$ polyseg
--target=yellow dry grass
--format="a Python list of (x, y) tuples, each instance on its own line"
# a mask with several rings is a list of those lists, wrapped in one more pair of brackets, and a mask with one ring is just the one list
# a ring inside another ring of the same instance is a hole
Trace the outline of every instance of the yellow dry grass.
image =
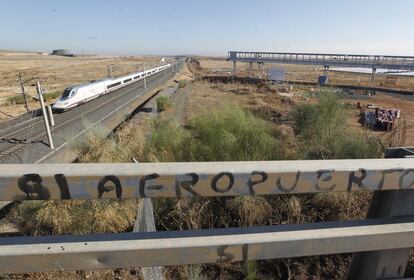
[[(20, 74), (23, 76), (26, 89), (29, 95), (36, 96), (35, 82), (39, 81), (46, 92), (62, 91), (65, 87), (107, 77), (107, 65), (112, 64), (117, 66), (113, 71), (113, 76), (118, 76), (135, 71), (142, 68), (144, 60), (147, 68), (157, 65), (160, 59), (159, 57), (127, 57), (105, 56), (75, 57), (68, 57), (44, 55), (36, 53), (0, 51), (0, 109), (1, 111), (14, 116), (25, 112), (23, 105), (17, 105), (5, 106), (6, 98), (21, 93), (17, 75)], [(39, 107), (37, 102), (32, 102), (29, 106), (32, 109)], [(0, 114), (0, 119), (5, 118), (5, 114)]]

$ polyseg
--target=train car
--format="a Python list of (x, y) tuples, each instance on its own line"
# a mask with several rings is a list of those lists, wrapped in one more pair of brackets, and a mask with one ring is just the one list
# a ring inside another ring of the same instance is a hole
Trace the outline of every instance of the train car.
[(62, 111), (67, 110), (89, 101), (105, 93), (106, 89), (106, 81), (104, 80), (102, 81), (95, 81), (88, 84), (83, 84), (71, 87), (65, 88), (63, 93), (61, 97), (53, 104), (52, 109), (55, 111)]
[(90, 83), (78, 85), (66, 88), (65, 89), (61, 97), (54, 103), (52, 107), (53, 111), (57, 112), (61, 112), (73, 108), (89, 101), (114, 90), (118, 89), (130, 84), (138, 81), (146, 77), (153, 75), (166, 69), (172, 66), (171, 64), (167, 64), (160, 67), (155, 68), (147, 70), (144, 72), (140, 72), (131, 74), (117, 78), (113, 79), (108, 79), (90, 82)]

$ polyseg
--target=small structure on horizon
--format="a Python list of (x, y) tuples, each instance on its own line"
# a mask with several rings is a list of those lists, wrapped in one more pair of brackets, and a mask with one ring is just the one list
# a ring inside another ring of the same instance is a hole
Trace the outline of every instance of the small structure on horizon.
[(74, 57), (75, 55), (68, 49), (56, 49), (52, 51), (51, 55), (56, 55), (63, 56)]
[(61, 56), (72, 57), (85, 57), (96, 56), (93, 54), (83, 54), (85, 53), (80, 54), (76, 54), (72, 53), (69, 49), (56, 49), (52, 51), (51, 55)]

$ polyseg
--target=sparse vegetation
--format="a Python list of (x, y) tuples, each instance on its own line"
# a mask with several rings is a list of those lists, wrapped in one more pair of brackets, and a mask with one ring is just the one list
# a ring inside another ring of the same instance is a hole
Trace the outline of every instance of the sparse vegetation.
[(302, 104), (297, 106), (293, 112), (294, 129), (298, 138), (300, 153), (304, 159), (332, 159), (367, 158), (376, 158), (380, 157), (383, 151), (381, 142), (376, 138), (365, 133), (355, 130), (347, 125), (347, 118), (348, 111), (338, 102), (336, 97), (332, 94), (328, 92), (320, 96), (320, 102), (317, 104)]
[(178, 80), (179, 88), (183, 88), (187, 85), (187, 81), (185, 80), (180, 80), (179, 82)]
[(106, 163), (115, 162), (131, 162), (131, 158), (134, 157), (142, 161), (144, 153), (145, 139), (144, 135), (141, 130), (135, 130), (132, 125), (126, 124), (119, 129), (119, 133), (115, 134), (111, 134), (107, 138), (107, 131), (101, 127), (96, 127), (89, 132), (88, 139), (85, 143), (74, 143), (73, 148), (79, 152), (80, 156), (78, 159), (79, 162), (102, 162)]
[[(193, 114), (184, 127), (172, 119), (161, 116), (153, 121), (149, 135), (127, 124), (119, 129), (117, 134), (106, 137), (106, 133), (98, 128), (91, 133), (87, 144), (76, 147), (81, 153), (80, 162), (130, 162), (133, 156), (141, 162), (152, 161), (192, 161), (300, 159), (375, 157), (380, 156), (380, 145), (368, 136), (346, 126), (346, 111), (332, 95), (320, 96), (320, 103), (297, 105), (291, 115), (294, 130), (285, 125), (281, 125), (263, 120), (236, 104), (226, 104), (209, 111)], [(328, 193), (301, 195), (283, 195), (267, 197), (255, 196), (219, 198), (167, 199), (154, 200), (155, 221), (158, 230), (184, 230), (210, 228), (239, 227), (356, 219), (364, 216), (371, 194), (367, 192), (355, 193)], [(129, 231), (135, 219), (136, 200), (123, 201), (111, 200), (105, 201), (44, 202), (40, 203), (26, 202), (17, 207), (16, 217), (20, 217), (19, 224), (26, 234), (110, 232)], [(190, 279), (257, 279), (269, 277), (273, 279), (300, 278), (307, 277), (312, 266), (319, 266), (320, 270), (312, 272), (315, 278), (342, 278), (350, 261), (350, 255), (336, 255), (295, 259), (248, 262), (245, 268), (242, 264), (222, 265), (179, 266), (166, 268), (167, 279), (185, 278)], [(337, 269), (320, 266), (321, 263), (329, 263)], [(60, 213), (57, 218), (50, 213)]]
[(157, 108), (159, 112), (164, 111), (171, 107), (172, 105), (172, 103), (170, 99), (166, 96), (161, 96), (156, 98)]
[[(18, 105), (25, 104), (25, 100), (23, 96), (20, 94), (16, 95), (14, 95), (7, 97), (5, 104), (6, 105)], [(57, 98), (61, 95), (61, 92), (57, 91), (54, 92), (46, 93), (43, 95), (44, 99), (44, 101), (50, 101)], [(27, 98), (28, 102), (34, 101), (32, 97), (28, 95)]]
[(136, 213), (137, 205), (136, 200), (69, 200), (65, 201), (57, 201), (33, 202), (29, 201), (19, 204), (13, 211), (11, 219), (16, 221), (23, 234), (36, 235), (61, 234), (84, 234), (131, 231)]
[[(8, 97), (7, 98), (5, 104), (6, 105), (16, 105), (25, 104), (25, 102), (24, 98), (21, 94), (19, 95), (15, 95)], [(30, 99), (32, 98), (28, 97), (28, 101), (32, 100)]]
[(175, 121), (167, 119), (160, 119), (155, 122), (154, 128), (147, 145), (151, 152), (158, 161), (208, 161), (231, 160), (263, 160), (276, 158), (276, 139), (273, 138), (271, 129), (267, 123), (255, 117), (250, 113), (242, 109), (236, 105), (227, 105), (209, 112), (202, 113), (193, 117), (185, 128), (179, 126)]
[(52, 92), (48, 92), (43, 94), (44, 100), (46, 101), (50, 101), (55, 99), (59, 97), (62, 93), (61, 91), (56, 91)]

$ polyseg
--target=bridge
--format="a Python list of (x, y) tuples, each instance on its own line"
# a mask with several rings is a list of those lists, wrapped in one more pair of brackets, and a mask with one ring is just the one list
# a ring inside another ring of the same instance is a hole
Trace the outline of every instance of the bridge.
[(0, 201), (16, 200), (83, 199), (178, 197), (217, 197), (251, 195), (272, 195), (309, 193), (371, 191), (375, 193), (365, 220), (305, 224), (185, 231), (141, 232), (81, 236), (6, 237), (0, 238), (0, 273), (17, 273), (134, 267), (160, 266), (209, 263), (226, 263), (241, 261), (346, 253), (354, 252), (348, 275), (348, 279), (403, 279), (410, 251), (414, 244), (414, 165), (413, 150), (399, 149), (388, 153), (393, 157), (405, 157), (401, 158), (357, 160), (226, 162), (112, 164), (8, 164), (0, 165)]
[(236, 73), (236, 62), (245, 62), (249, 63), (249, 72), (252, 73), (252, 64), (257, 62), (260, 66), (265, 63), (293, 64), (321, 66), (325, 68), (325, 73), (331, 67), (369, 68), (375, 73), (377, 69), (414, 71), (414, 56), (397, 56), (375, 55), (340, 54), (324, 53), (294, 53), (272, 52), (256, 52), (234, 51), (229, 51), (227, 60), (233, 62), (233, 72)]

